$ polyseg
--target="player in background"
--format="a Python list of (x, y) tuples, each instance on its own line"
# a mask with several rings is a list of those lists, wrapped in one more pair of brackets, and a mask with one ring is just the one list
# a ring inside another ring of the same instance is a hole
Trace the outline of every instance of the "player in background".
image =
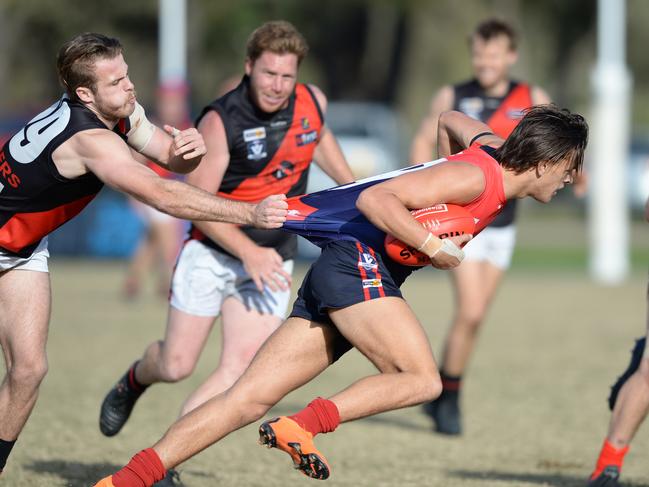
[[(168, 297), (172, 271), (182, 239), (183, 222), (129, 196), (129, 205), (140, 219), (144, 226), (140, 239), (130, 260), (123, 286), (124, 297), (130, 300), (137, 297), (147, 276), (153, 271), (157, 280), (157, 291), (160, 296)], [(156, 98), (156, 122), (169, 125), (183, 130), (192, 127), (187, 100), (188, 87), (184, 84), (177, 83), (159, 87)], [(153, 162), (145, 159), (145, 164), (163, 178), (180, 179), (178, 174), (168, 171)]]
[(2, 146), (0, 153), (0, 341), (6, 365), (6, 373), (0, 387), (0, 472), (4, 467), (8, 457), (35, 404), (40, 384), (48, 370), (46, 350), (51, 301), (48, 265), (47, 235), (80, 212), (106, 184), (117, 190), (127, 193), (167, 213), (183, 218), (214, 220), (276, 228), (285, 220), (287, 206), (283, 196), (273, 196), (257, 205), (227, 200), (180, 182), (161, 178), (132, 157), (131, 148), (174, 172), (188, 172), (196, 167), (206, 152), (203, 137), (194, 128), (182, 131), (170, 126), (160, 129), (149, 122), (137, 100), (134, 86), (130, 79), (119, 41), (99, 34), (88, 33), (79, 35), (62, 46), (57, 59), (58, 74), (66, 93), (61, 99), (39, 114)]
[[(588, 487), (617, 487), (620, 474), (625, 456), (629, 450), (631, 441), (649, 412), (649, 350), (646, 346), (646, 342), (649, 338), (649, 283), (647, 293), (647, 329), (645, 338), (638, 340), (633, 350), (631, 362), (625, 372), (613, 387), (609, 399), (609, 406), (612, 411), (608, 432), (597, 460), (596, 466), (589, 479)], [(645, 219), (649, 223), (649, 198), (645, 207)]]
[[(510, 70), (517, 60), (517, 35), (511, 25), (499, 19), (488, 19), (478, 24), (469, 39), (473, 76), (470, 80), (451, 86), (443, 86), (433, 98), (429, 114), (423, 121), (413, 140), (411, 148), (411, 163), (424, 162), (433, 159), (437, 153), (437, 121), (444, 110), (458, 110), (489, 125), (496, 134), (503, 138), (508, 136), (522, 117), (523, 110), (533, 105), (549, 103), (549, 97), (542, 89), (511, 78)], [(450, 273), (454, 290), (455, 304), (454, 318), (446, 339), (442, 354), (441, 369), (443, 392), (437, 400), (424, 406), (424, 411), (433, 418), (437, 432), (452, 435), (461, 434), (461, 417), (459, 401), (462, 379), (477, 339), (477, 335), (506, 270), (510, 264), (515, 244), (516, 231), (515, 222), (516, 200), (510, 200), (500, 214), (480, 236), (466, 246), (464, 263)]]
[[(439, 119), (440, 154), (448, 160), (419, 166), (291, 200), (286, 228), (306, 236), (315, 235), (323, 251), (304, 279), (290, 317), (262, 346), (243, 375), (230, 389), (216, 396), (179, 419), (154, 446), (135, 455), (124, 469), (101, 480), (96, 487), (147, 487), (164, 477), (166, 469), (177, 465), (238, 429), (260, 418), (284, 396), (317, 376), (353, 346), (375, 365), (379, 373), (362, 378), (328, 399), (318, 397), (299, 413), (266, 421), (260, 427), (260, 441), (289, 453), (296, 467), (309, 477), (324, 479), (330, 475), (330, 466), (312, 442), (316, 434), (334, 431), (340, 423), (433, 400), (443, 389), (427, 335), (398, 289), (413, 269), (388, 259), (382, 244), (386, 232), (430, 257), (432, 266), (446, 270), (458, 266), (464, 255), (458, 246), (467, 240), (468, 235), (439, 240), (413, 218), (408, 208), (423, 208), (439, 203), (459, 204), (469, 210), (476, 221), (477, 234), (499, 214), (507, 199), (529, 197), (548, 203), (558, 190), (571, 183), (582, 164), (588, 129), (583, 117), (549, 106), (540, 106), (530, 111), (505, 141), (492, 133), (489, 127), (458, 112), (445, 112)], [(316, 217), (325, 208), (338, 210), (339, 221), (323, 223)]]
[[(117, 434), (127, 420), (136, 401), (147, 387), (158, 382), (176, 382), (189, 376), (197, 363), (216, 318), (220, 315), (223, 335), (222, 348), (218, 366), (182, 406), (181, 416), (232, 385), (246, 368), (259, 347), (284, 319), (290, 296), (291, 273), (297, 248), (297, 236), (278, 230), (260, 230), (228, 224), (193, 222), (189, 237), (181, 251), (173, 276), (165, 340), (153, 342), (107, 395), (100, 413), (100, 431), (109, 436)], [(284, 21), (266, 22), (252, 33), (248, 41), (244, 76), (233, 90), (209, 104), (202, 112), (197, 121), (198, 130), (204, 137), (208, 151), (200, 167), (188, 175), (188, 182), (205, 190), (233, 200), (256, 202), (277, 191), (291, 196), (305, 193), (309, 166), (313, 160), (339, 185), (355, 180), (332, 133), (325, 124), (327, 99), (317, 86), (297, 82), (299, 67), (308, 50), (306, 41), (293, 25)]]

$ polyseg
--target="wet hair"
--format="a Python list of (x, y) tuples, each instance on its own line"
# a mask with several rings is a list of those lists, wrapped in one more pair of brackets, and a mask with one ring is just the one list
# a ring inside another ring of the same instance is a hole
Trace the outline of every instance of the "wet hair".
[(494, 156), (505, 168), (510, 169), (519, 174), (537, 166), (544, 161), (552, 165), (557, 165), (567, 158), (571, 159), (572, 163), (571, 167), (578, 172), (582, 169), (585, 148), (588, 140), (588, 124), (582, 116), (565, 109), (560, 109), (554, 104), (548, 105), (537, 105), (526, 110), (524, 116), (502, 145), (495, 151)]
[(72, 101), (79, 101), (75, 90), (79, 87), (86, 87), (96, 93), (96, 81), (94, 66), (98, 59), (113, 59), (122, 53), (122, 46), (118, 39), (95, 33), (83, 33), (66, 42), (59, 51), (57, 62), (58, 78)]
[(269, 51), (276, 54), (296, 54), (299, 65), (306, 55), (309, 49), (307, 42), (300, 32), (290, 23), (286, 21), (281, 20), (277, 21), (270, 21), (265, 23), (253, 31), (247, 41), (246, 52), (247, 58), (254, 62), (261, 56), (264, 51)]
[(517, 49), (518, 37), (516, 30), (512, 26), (512, 25), (503, 20), (496, 18), (489, 18), (478, 24), (469, 39), (470, 45), (475, 38), (479, 38), (485, 41), (491, 40), (500, 36), (505, 36), (509, 41), (510, 50), (514, 51)]

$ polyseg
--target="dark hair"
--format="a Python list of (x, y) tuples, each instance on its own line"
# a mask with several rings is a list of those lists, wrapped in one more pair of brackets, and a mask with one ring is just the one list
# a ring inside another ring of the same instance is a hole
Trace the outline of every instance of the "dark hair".
[(247, 42), (246, 50), (247, 58), (254, 62), (261, 56), (264, 51), (268, 51), (278, 54), (295, 54), (298, 59), (298, 65), (303, 60), (307, 53), (309, 48), (305, 39), (299, 31), (290, 23), (286, 21), (281, 20), (267, 22), (253, 31)]
[(112, 59), (122, 53), (122, 47), (118, 39), (95, 33), (82, 33), (64, 44), (59, 51), (57, 62), (57, 69), (60, 82), (65, 89), (71, 100), (79, 101), (75, 90), (79, 87), (86, 87), (96, 93), (96, 79), (94, 71), (94, 64), (99, 59)]
[(483, 39), (484, 41), (488, 41), (499, 36), (503, 36), (508, 37), (510, 48), (513, 51), (517, 50), (518, 36), (512, 25), (503, 20), (496, 18), (491, 18), (483, 21), (477, 25), (470, 38), (470, 43), (477, 37)]
[(503, 167), (513, 170), (517, 175), (531, 168), (536, 167), (542, 162), (547, 162), (553, 165), (561, 163), (565, 158), (571, 158), (573, 169), (580, 171), (583, 164), (584, 153), (588, 139), (588, 124), (581, 115), (573, 113), (566, 109), (560, 109), (555, 105), (537, 105), (526, 110), (524, 116), (502, 145), (493, 154)]

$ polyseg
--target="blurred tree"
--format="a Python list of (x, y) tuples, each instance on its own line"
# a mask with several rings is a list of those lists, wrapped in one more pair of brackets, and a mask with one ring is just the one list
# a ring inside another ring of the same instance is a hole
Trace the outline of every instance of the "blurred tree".
[[(312, 49), (301, 70), (301, 80), (319, 84), (331, 99), (357, 99), (381, 101), (393, 105), (411, 122), (416, 123), (427, 109), (432, 93), (441, 85), (465, 78), (469, 73), (467, 35), (478, 21), (488, 16), (501, 16), (513, 22), (522, 33), (521, 56), (515, 74), (544, 86), (558, 102), (582, 111), (588, 108), (590, 97), (590, 75), (596, 52), (595, 36), (596, 4), (593, 0), (462, 0), (329, 0), (326, 5), (296, 0), (188, 0), (188, 63), (193, 106), (200, 107), (215, 97), (218, 86), (223, 80), (242, 73), (247, 38), (252, 30), (266, 20), (283, 18), (292, 22), (303, 32)], [(131, 76), (138, 86), (140, 101), (151, 107), (157, 80), (157, 0), (90, 2), (86, 0), (59, 0), (52, 2), (37, 0), (1, 0), (0, 9), (0, 87), (4, 96), (0, 100), (3, 117), (16, 113), (35, 110), (57, 97), (61, 91), (56, 77), (55, 60), (59, 46), (77, 33), (93, 30), (119, 37), (125, 46)], [(637, 123), (649, 125), (649, 60), (643, 51), (649, 40), (649, 11), (644, 0), (627, 0), (629, 33), (628, 59), (634, 76), (634, 118)]]

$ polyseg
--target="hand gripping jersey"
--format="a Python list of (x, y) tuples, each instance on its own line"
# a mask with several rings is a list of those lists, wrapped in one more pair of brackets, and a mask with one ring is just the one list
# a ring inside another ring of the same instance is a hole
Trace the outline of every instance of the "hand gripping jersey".
[[(323, 126), (323, 116), (315, 97), (306, 84), (297, 84), (286, 108), (270, 114), (260, 111), (250, 99), (250, 79), (246, 76), (236, 88), (206, 107), (197, 120), (196, 126), (208, 111), (214, 110), (219, 114), (225, 128), (230, 155), (230, 161), (217, 194), (222, 197), (249, 202), (258, 202), (272, 194), (298, 195), (305, 193), (309, 166), (313, 158), (313, 153), (320, 139), (320, 133)], [(275, 248), (285, 261), (296, 254), (297, 238), (279, 230), (261, 230), (245, 226), (241, 230), (258, 245)], [(207, 238), (194, 226), (190, 236), (222, 252), (228, 253), (216, 243)]]
[[(524, 82), (511, 81), (506, 94), (502, 97), (488, 96), (476, 79), (467, 82), (458, 84), (453, 86), (454, 94), (454, 109), (462, 112), (489, 125), (496, 135), (504, 139), (508, 137), (522, 117), (525, 109), (533, 105), (530, 86)], [(510, 200), (506, 205), (502, 212), (490, 226), (494, 227), (502, 227), (512, 224), (515, 218), (516, 200)]]
[[(103, 184), (94, 174), (90, 173), (71, 180), (60, 175), (52, 159), (54, 150), (78, 132), (91, 129), (108, 129), (104, 123), (91, 111), (81, 104), (70, 101), (66, 96), (47, 109), (33, 118), (28, 124), (4, 144), (0, 153), (0, 249), (20, 257), (28, 257), (45, 236), (75, 216), (96, 196)], [(129, 119), (124, 119), (114, 129), (124, 140), (131, 127)]]
[(289, 209), (287, 219), (283, 226), (284, 230), (301, 235), (321, 247), (332, 241), (339, 240), (356, 241), (369, 246), (384, 256), (384, 260), (395, 277), (411, 273), (414, 267), (404, 266), (393, 261), (385, 254), (384, 243), (385, 233), (373, 225), (356, 207), (356, 201), (360, 193), (365, 189), (376, 184), (410, 172), (421, 170), (441, 162), (458, 160), (472, 164), (480, 168), (485, 176), (485, 190), (471, 202), (464, 206), (474, 217), (476, 225), (475, 236), (494, 220), (505, 204), (505, 199), (501, 166), (492, 156), (493, 148), (474, 144), (472, 147), (449, 157), (405, 168), (344, 185), (313, 193), (288, 199)]

